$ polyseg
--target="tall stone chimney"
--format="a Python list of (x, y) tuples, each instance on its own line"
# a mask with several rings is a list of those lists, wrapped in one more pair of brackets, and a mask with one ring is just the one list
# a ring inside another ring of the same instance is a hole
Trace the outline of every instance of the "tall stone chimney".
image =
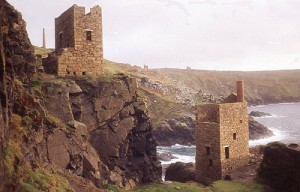
[(237, 96), (237, 102), (242, 102), (246, 101), (244, 99), (244, 81), (238, 81), (236, 82)]
[(46, 49), (46, 41), (45, 28), (43, 28), (43, 43), (42, 48)]

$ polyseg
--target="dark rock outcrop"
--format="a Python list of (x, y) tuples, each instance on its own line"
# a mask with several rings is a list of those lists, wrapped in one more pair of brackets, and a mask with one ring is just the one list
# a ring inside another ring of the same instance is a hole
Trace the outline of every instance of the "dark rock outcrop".
[(4, 47), (5, 63), (5, 69), (7, 74), (7, 78), (11, 80), (18, 79), (23, 82), (30, 80), (33, 76), (35, 72), (35, 68), (34, 49), (28, 37), (26, 29), (26, 23), (22, 18), (21, 14), (17, 11), (10, 5), (4, 0), (0, 1), (1, 11), (1, 31), (2, 37), (1, 39)]
[(264, 183), (268, 185), (276, 191), (281, 192), (300, 192), (300, 152), (296, 150), (289, 148), (284, 144), (277, 142), (273, 142), (266, 145), (264, 149), (264, 153), (263, 160), (258, 171), (258, 175), (260, 180)]
[(187, 116), (183, 116), (175, 119), (169, 119), (167, 120), (162, 124), (154, 130), (154, 136), (156, 139), (158, 143), (158, 145), (165, 146), (169, 146), (177, 144), (186, 145), (191, 145), (195, 144), (195, 138), (194, 134), (195, 124), (195, 119), (192, 117)]
[(273, 132), (265, 126), (261, 124), (256, 121), (251, 117), (249, 115), (249, 138), (250, 140), (254, 140), (261, 139), (269, 137), (274, 136)]
[[(156, 138), (158, 145), (163, 146), (169, 146), (177, 144), (186, 145), (195, 145), (195, 137), (194, 132), (195, 126), (195, 122), (194, 118), (187, 116), (183, 116), (175, 119), (169, 119), (167, 120), (163, 123), (156, 127), (154, 131), (154, 137)], [(274, 135), (273, 132), (263, 125), (254, 120), (253, 118), (249, 116), (249, 139), (252, 140), (260, 139), (270, 137)]]
[(196, 171), (195, 164), (191, 163), (187, 163), (177, 162), (169, 165), (166, 169), (165, 176), (165, 180), (168, 181), (186, 182), (191, 181), (195, 181), (196, 177)]
[(12, 103), (13, 94), (14, 92), (13, 87), (13, 83), (14, 79), (19, 79), (25, 82), (31, 79), (35, 72), (34, 63), (33, 48), (31, 44), (27, 35), (26, 28), (26, 24), (22, 18), (21, 14), (17, 11), (9, 4), (5, 0), (1, 0), (0, 3), (0, 102), (0, 170), (0, 183), (3, 183), (3, 178), (5, 178), (4, 166), (3, 162), (4, 156), (4, 152), (7, 141), (8, 131), (10, 118), (9, 114), (11, 110), (10, 106)]
[(272, 116), (270, 113), (268, 113), (257, 111), (251, 111), (249, 115), (252, 117), (259, 117)]
[[(74, 122), (81, 127), (87, 127), (80, 131), (90, 143), (91, 149), (95, 149), (94, 156), (99, 157), (101, 161), (94, 159), (93, 162), (98, 162), (99, 167), (93, 165), (83, 157), (83, 174), (85, 171), (85, 164), (93, 170), (102, 170), (100, 178), (107, 180), (112, 183), (124, 188), (128, 189), (142, 183), (157, 182), (161, 180), (161, 166), (156, 153), (156, 142), (152, 134), (152, 128), (147, 111), (147, 107), (138, 94), (136, 80), (123, 75), (119, 75), (107, 82), (96, 80), (62, 80), (61, 82), (45, 83), (43, 87), (45, 107), (49, 110), (49, 113), (66, 123), (70, 122)], [(73, 154), (68, 157), (62, 161), (62, 168), (67, 162), (70, 168), (72, 157), (78, 153)], [(76, 121), (82, 122), (82, 125)], [(89, 134), (85, 135), (86, 131)]]
[(158, 159), (161, 161), (169, 161), (176, 158), (176, 157), (173, 156), (172, 153), (168, 152), (164, 153), (158, 153), (157, 156), (158, 154)]

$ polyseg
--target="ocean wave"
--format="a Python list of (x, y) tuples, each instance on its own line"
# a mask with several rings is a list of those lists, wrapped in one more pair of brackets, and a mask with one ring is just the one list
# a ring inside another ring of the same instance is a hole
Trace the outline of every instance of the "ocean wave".
[(195, 161), (195, 156), (181, 155), (177, 154), (173, 154), (173, 156), (176, 158), (169, 160), (171, 161), (162, 161), (160, 162), (164, 165), (165, 164), (169, 164), (177, 162), (189, 163), (192, 162), (194, 163)]
[(271, 142), (278, 141), (282, 141), (286, 136), (283, 132), (277, 129), (272, 128), (268, 128), (274, 133), (274, 136), (262, 139), (254, 140), (249, 140), (249, 146), (252, 147), (259, 145), (264, 145)]
[(285, 102), (281, 103), (275, 103), (271, 104), (259, 105), (251, 105), (247, 108), (260, 108), (268, 106), (281, 105), (291, 105), (300, 104), (300, 102), (288, 102), (284, 103)]
[[(281, 105), (289, 105), (300, 104), (299, 102), (292, 102), (288, 103), (278, 103)], [(274, 105), (275, 105), (275, 104), (274, 103)]]
[(259, 119), (272, 118), (285, 118), (286, 116), (277, 115), (275, 114), (271, 114), (271, 115), (259, 117), (253, 117), (253, 119)]
[(196, 146), (194, 145), (189, 146), (185, 145), (175, 144), (176, 145), (168, 146), (157, 146), (157, 149), (163, 150), (167, 150), (170, 151), (168, 150), (173, 149), (188, 148), (196, 148)]

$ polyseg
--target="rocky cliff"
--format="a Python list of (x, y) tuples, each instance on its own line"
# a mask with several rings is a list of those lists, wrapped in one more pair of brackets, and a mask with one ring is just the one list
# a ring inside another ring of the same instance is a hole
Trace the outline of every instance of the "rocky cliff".
[[(73, 159), (78, 157), (81, 161), (74, 171), (79, 169), (85, 178), (105, 180), (109, 182), (125, 188), (131, 188), (141, 183), (147, 183), (160, 181), (161, 167), (156, 155), (156, 142), (152, 134), (152, 128), (147, 112), (147, 108), (141, 97), (139, 97), (137, 85), (135, 79), (122, 75), (118, 75), (106, 82), (98, 79), (83, 79), (57, 81), (45, 83), (42, 87), (45, 107), (52, 116), (60, 119), (70, 127), (79, 131), (84, 140), (83, 144), (73, 139), (69, 142), (75, 142), (76, 146), (83, 146), (75, 149), (73, 144), (67, 144), (72, 148), (66, 148), (64, 141), (70, 140), (66, 134), (64, 139), (57, 135), (64, 135), (61, 131), (55, 132), (49, 147), (53, 149), (49, 157), (55, 161), (63, 168), (67, 167), (72, 164)], [(89, 150), (88, 154), (84, 146), (88, 146)]]
[(21, 79), (25, 82), (30, 80), (33, 76), (34, 72), (34, 59), (33, 52), (34, 50), (27, 36), (26, 27), (25, 22), (21, 19), (21, 15), (10, 5), (4, 0), (0, 2), (0, 72), (0, 97), (1, 101), (0, 108), (0, 173), (0, 183), (3, 183), (5, 175), (4, 168), (4, 162), (3, 162), (5, 150), (7, 143), (7, 139), (9, 127), (9, 116), (11, 112), (11, 108), (8, 107), (11, 105), (14, 92), (13, 87), (13, 82), (15, 78)]
[(298, 144), (294, 144), (287, 146), (285, 144), (277, 142), (273, 142), (266, 145), (264, 149), (264, 155), (260, 167), (258, 171), (258, 176), (260, 181), (268, 185), (275, 191), (297, 192), (300, 191), (300, 164), (299, 166), (300, 158), (300, 152)]
[[(106, 183), (110, 183), (128, 189), (143, 183), (156, 182), (161, 180), (161, 166), (156, 155), (156, 143), (152, 133), (152, 126), (149, 120), (146, 104), (139, 95), (137, 85), (135, 80), (124, 75), (97, 78), (75, 79), (61, 79), (35, 73), (35, 65), (34, 50), (27, 36), (26, 25), (21, 16), (13, 7), (4, 0), (0, 2), (0, 30), (0, 95), (1, 99), (0, 134), (0, 191), (74, 191), (72, 187), (81, 185), (93, 192), (98, 187)], [(93, 184), (87, 184), (90, 180)], [(72, 186), (68, 185), (68, 180)]]

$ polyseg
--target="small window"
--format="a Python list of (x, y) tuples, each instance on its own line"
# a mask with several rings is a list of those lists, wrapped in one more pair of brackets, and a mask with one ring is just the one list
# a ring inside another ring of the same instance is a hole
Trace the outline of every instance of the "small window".
[(206, 147), (206, 155), (210, 155), (210, 147)]
[(209, 159), (209, 166), (212, 167), (213, 166), (213, 162), (212, 159)]
[(63, 40), (63, 33), (61, 33), (63, 32), (59, 33), (59, 43), (62, 48)]
[(243, 123), (243, 120), (240, 120), (240, 123)]
[(86, 40), (91, 41), (92, 39), (92, 31), (86, 31)]
[(67, 74), (70, 75), (70, 71), (67, 71)]
[(225, 147), (225, 155), (226, 159), (229, 159), (229, 147)]
[(73, 72), (73, 75), (76, 75), (76, 72)]
[(86, 72), (82, 72), (82, 75), (86, 75)]
[(236, 133), (233, 133), (233, 140), (236, 140)]

